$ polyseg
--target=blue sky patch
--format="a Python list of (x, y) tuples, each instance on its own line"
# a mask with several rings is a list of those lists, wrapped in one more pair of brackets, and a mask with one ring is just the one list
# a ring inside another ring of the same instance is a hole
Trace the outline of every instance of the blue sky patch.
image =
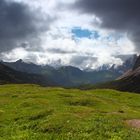
[(87, 29), (83, 29), (79, 27), (76, 27), (72, 29), (72, 33), (73, 33), (75, 37), (82, 38), (95, 38), (95, 39), (99, 37), (99, 35), (97, 31), (91, 31)]

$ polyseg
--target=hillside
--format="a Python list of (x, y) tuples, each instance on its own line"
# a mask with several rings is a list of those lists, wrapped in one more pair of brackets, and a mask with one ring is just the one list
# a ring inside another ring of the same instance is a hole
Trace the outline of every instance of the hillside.
[[(6, 76), (5, 72), (0, 69), (1, 73), (2, 71), (1, 83), (8, 83), (7, 80), (10, 83), (33, 83), (45, 86), (51, 86), (72, 87), (78, 87), (82, 85), (85, 85), (81, 87), (82, 89), (90, 87), (86, 85), (94, 85), (107, 82), (110, 84), (106, 87), (107, 84), (105, 84), (105, 88), (111, 88), (113, 87), (114, 89), (123, 90), (125, 91), (127, 87), (125, 88), (118, 88), (119, 85), (123, 86), (124, 82), (120, 84), (116, 83), (112, 82), (110, 83), (109, 81), (111, 81), (116, 79), (122, 75), (128, 69), (133, 67), (135, 60), (136, 62), (137, 57), (136, 54), (125, 61), (122, 65), (117, 67), (114, 65), (110, 68), (104, 66), (98, 70), (90, 71), (81, 70), (78, 68), (71, 66), (64, 66), (56, 68), (52, 67), (48, 65), (38, 65), (33, 63), (29, 63), (25, 62), (21, 59), (15, 62), (3, 62), (2, 60), (1, 65), (5, 66), (6, 64), (5, 69), (10, 69)], [(140, 89), (134, 87), (134, 89), (139, 89), (137, 90), (128, 90), (131, 91), (138, 92), (139, 90)], [(125, 83), (129, 86), (129, 81), (128, 79)], [(103, 83), (102, 85), (97, 88), (100, 88), (104, 87)], [(12, 71), (12, 74), (9, 73)], [(93, 89), (93, 86), (89, 86), (92, 87)]]
[(90, 84), (80, 86), (79, 88), (82, 89), (86, 90), (89, 89), (113, 89), (122, 91), (126, 91), (140, 93), (140, 56), (138, 57), (137, 58), (137, 59), (132, 69), (129, 70), (121, 76), (115, 80), (110, 82), (106, 82), (99, 84), (94, 85)]
[(123, 91), (127, 91), (140, 93), (140, 56), (139, 56), (136, 61), (133, 68), (128, 71), (123, 75), (116, 80), (111, 82), (106, 83), (97, 85), (95, 86), (88, 86), (86, 87), (85, 85), (85, 89), (88, 88), (88, 89), (91, 88), (106, 88), (119, 90)]
[(139, 124), (134, 122), (139, 122), (140, 116), (140, 95), (127, 93), (111, 90), (89, 90), (85, 91), (70, 89), (69, 90), (60, 88), (44, 88), (39, 86), (33, 85), (5, 85), (0, 87), (0, 139), (3, 140), (54, 140), (107, 140), (139, 140), (140, 136), (139, 129), (140, 125)]
[(5, 65), (6, 65), (11, 68), (18, 71), (27, 73), (32, 74), (38, 74), (43, 76), (44, 77), (48, 77), (46, 78), (52, 80), (50, 81), (55, 81), (56, 84), (60, 86), (65, 87), (77, 86), (85, 84), (93, 84), (100, 83), (104, 82), (111, 81), (119, 77), (122, 73), (119, 72), (115, 70), (105, 70), (97, 71), (99, 70), (91, 71), (87, 71), (81, 70), (78, 68), (70, 66), (63, 66), (58, 68), (54, 68), (50, 66), (46, 65), (42, 66), (43, 65), (38, 65), (31, 63), (27, 63), (22, 60), (19, 60), (15, 62), (1, 62)]
[(8, 66), (3, 65), (5, 64), (0, 63), (0, 84), (13, 83), (27, 83), (38, 84), (44, 86), (48, 86), (55, 85), (55, 83), (46, 77), (43, 76), (38, 74), (31, 74), (23, 72), (20, 72), (8, 67)]

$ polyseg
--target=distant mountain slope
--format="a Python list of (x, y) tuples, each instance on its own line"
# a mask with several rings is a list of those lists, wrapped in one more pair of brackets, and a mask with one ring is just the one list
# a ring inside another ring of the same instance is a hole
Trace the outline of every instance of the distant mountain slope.
[(38, 65), (31, 63), (26, 63), (21, 60), (18, 60), (18, 61), (10, 63), (8, 62), (3, 62), (3, 64), (8, 66), (18, 71), (29, 73), (38, 74), (43, 75), (43, 76), (48, 78), (56, 83), (57, 83), (57, 85), (66, 87), (75, 86), (86, 84), (94, 84), (103, 82), (110, 81), (115, 79), (121, 75), (122, 74), (116, 71), (105, 70), (99, 71), (94, 71), (86, 72), (88, 71), (83, 71), (78, 68), (70, 66), (64, 66), (56, 69), (50, 66), (46, 65), (44, 66)]
[[(79, 69), (72, 67), (61, 67), (61, 68), (57, 70), (58, 75), (62, 77), (64, 80), (65, 78), (66, 84), (68, 80), (69, 81), (73, 84), (70, 86), (73, 86), (85, 84), (90, 84), (90, 83), (94, 84), (103, 82), (108, 81), (110, 81), (114, 79), (119, 76), (120, 76), (120, 74), (115, 72), (107, 71), (96, 71), (88, 72), (82, 71)], [(59, 81), (61, 79), (60, 77)]]
[(13, 83), (27, 83), (38, 84), (44, 86), (49, 86), (54, 85), (56, 84), (49, 79), (46, 79), (48, 78), (40, 75), (34, 74), (30, 74), (22, 72), (17, 71), (12, 69), (13, 68), (8, 68), (10, 67), (3, 65), (5, 64), (0, 63), (0, 84)]
[(138, 57), (137, 55), (132, 55), (125, 60), (124, 61), (122, 65), (115, 65), (115, 64), (110, 67), (110, 65), (103, 65), (97, 69), (101, 70), (100, 71), (104, 70), (108, 70), (114, 72), (120, 72), (118, 73), (123, 74), (129, 70), (132, 69)]
[(83, 88), (83, 89), (96, 88), (104, 88), (115, 89), (123, 91), (127, 91), (140, 93), (140, 55), (137, 59), (135, 64), (134, 65), (133, 69), (132, 69), (128, 71), (123, 75), (120, 77), (115, 81), (110, 82), (102, 84), (101, 84), (94, 86), (88, 85), (84, 87)]
[(2, 62), (3, 64), (9, 66), (7, 67), (11, 67), (11, 68), (16, 70), (19, 71), (29, 73), (37, 74), (41, 74), (47, 72), (52, 71), (55, 69), (53, 67), (46, 65), (45, 66), (37, 65), (33, 63), (27, 63), (25, 62), (21, 59), (15, 62)]
[(124, 61), (122, 65), (116, 67), (114, 64), (110, 69), (112, 71), (116, 71), (123, 74), (134, 67), (134, 65), (138, 57), (137, 55), (134, 55), (132, 56), (125, 61)]
[(133, 70), (134, 70), (140, 67), (140, 55), (136, 60), (135, 65), (134, 63)]

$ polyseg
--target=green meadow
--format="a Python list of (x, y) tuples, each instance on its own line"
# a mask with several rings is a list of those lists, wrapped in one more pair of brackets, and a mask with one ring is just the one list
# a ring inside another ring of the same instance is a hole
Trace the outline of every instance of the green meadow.
[(0, 88), (0, 140), (140, 140), (140, 129), (131, 126), (127, 124), (127, 120), (140, 119), (140, 94), (132, 93), (121, 92), (113, 90), (82, 90), (74, 89), (52, 88), (48, 88), (42, 87), (35, 85), (2, 85)]

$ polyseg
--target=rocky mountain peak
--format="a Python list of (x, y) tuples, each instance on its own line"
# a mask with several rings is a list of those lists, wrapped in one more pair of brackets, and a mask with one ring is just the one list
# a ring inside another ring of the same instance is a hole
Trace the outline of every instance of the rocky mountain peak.
[(133, 68), (133, 70), (136, 70), (139, 66), (140, 68), (140, 56), (139, 54), (138, 58), (137, 58)]
[(21, 59), (20, 59), (15, 62), (17, 63), (21, 63), (25, 62)]

